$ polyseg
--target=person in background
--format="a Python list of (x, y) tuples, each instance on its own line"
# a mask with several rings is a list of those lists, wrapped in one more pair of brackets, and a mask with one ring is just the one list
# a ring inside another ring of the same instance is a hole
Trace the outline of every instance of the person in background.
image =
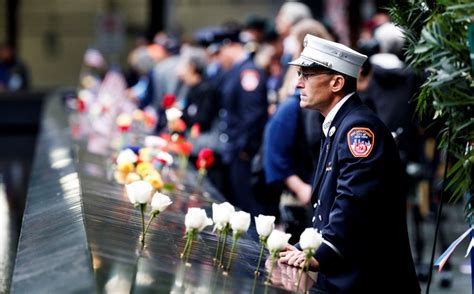
[(79, 81), (80, 87), (85, 88), (92, 91), (93, 93), (97, 94), (99, 90), (101, 84), (109, 68), (109, 66), (106, 61), (101, 51), (95, 48), (91, 47), (85, 51), (83, 58), (83, 64), (82, 64), (79, 76)]
[(188, 89), (189, 88), (180, 81), (177, 75), (177, 68), (180, 58), (180, 42), (175, 38), (161, 32), (155, 36), (154, 43), (158, 46), (164, 49), (165, 55), (155, 66), (152, 71), (151, 79), (153, 91), (153, 96), (150, 104), (154, 106), (158, 115), (158, 121), (156, 131), (159, 133), (167, 124), (165, 113), (162, 103), (163, 97), (167, 94), (172, 94), (176, 96), (177, 103), (181, 109), (184, 108), (184, 98)]
[(10, 45), (6, 44), (0, 44), (0, 91), (12, 91), (25, 90), (29, 88), (30, 83), (28, 70), (26, 66), (16, 55), (14, 49)]
[(276, 30), (283, 42), (284, 54), (282, 60), (282, 64), (286, 70), (288, 61), (290, 61), (294, 54), (298, 45), (296, 40), (292, 37), (290, 37), (291, 27), (300, 21), (304, 19), (312, 18), (312, 14), (309, 8), (306, 4), (300, 2), (292, 1), (288, 1), (283, 3), (279, 10), (275, 19), (275, 26)]
[(194, 123), (199, 125), (201, 132), (205, 133), (210, 130), (212, 124), (217, 117), (217, 113), (219, 108), (219, 99), (217, 91), (209, 81), (205, 79), (205, 73), (207, 65), (207, 56), (205, 50), (195, 47), (186, 47), (181, 55), (181, 59), (178, 64), (177, 73), (178, 77), (189, 89), (185, 98), (185, 106), (183, 110), (183, 119), (189, 129)]
[[(215, 160), (213, 165), (208, 171), (207, 176), (216, 188), (221, 191), (223, 189), (224, 181), (221, 171), (222, 169), (222, 162), (219, 150), (218, 133), (218, 114), (220, 98), (218, 92), (214, 86), (206, 77), (206, 69), (208, 65), (208, 57), (205, 49), (189, 46), (183, 48), (177, 70), (178, 77), (189, 89), (185, 97), (185, 105), (182, 118), (186, 125), (187, 129), (187, 136), (193, 146), (189, 160), (193, 165), (197, 158), (199, 151), (205, 148), (209, 148), (214, 151)], [(199, 128), (199, 135), (195, 138), (191, 133), (193, 128)]]
[(271, 116), (274, 112), (278, 103), (278, 92), (282, 85), (284, 77), (288, 68), (288, 63), (292, 58), (298, 47), (297, 41), (291, 34), (291, 28), (303, 19), (311, 19), (312, 15), (308, 6), (300, 2), (287, 1), (283, 3), (278, 12), (275, 19), (275, 23), (274, 32), (267, 34), (267, 43), (268, 45), (265, 49), (263, 56), (268, 55), (270, 58), (266, 61), (261, 61), (261, 57), (256, 60), (257, 64), (266, 64), (265, 68), (269, 76), (267, 84), (269, 105), (268, 111)]
[[(400, 190), (401, 164), (397, 147), (391, 133), (383, 123), (368, 107), (364, 105), (356, 93), (357, 78), (361, 66), (367, 57), (341, 44), (322, 39), (308, 34), (304, 41), (304, 49), (299, 58), (289, 64), (299, 67), (297, 87), (300, 91), (300, 106), (318, 111), (325, 117), (322, 129), (325, 138), (316, 170), (311, 201), (314, 208), (313, 227), (322, 234), (323, 242), (310, 259), (310, 267), (318, 272), (317, 290), (326, 293), (419, 293), (420, 289), (416, 275), (410, 248), (406, 223), (406, 199)], [(306, 261), (305, 253), (296, 246), (288, 245), (280, 255), (279, 261), (293, 266), (302, 267)]]
[(221, 66), (218, 61), (217, 57), (219, 52), (220, 45), (215, 42), (216, 36), (220, 35), (222, 31), (222, 27), (216, 26), (211, 26), (199, 29), (193, 33), (193, 40), (196, 45), (205, 48), (208, 60), (205, 73), (205, 78), (217, 89), (222, 83), (222, 79), (224, 75)]
[[(382, 120), (386, 121), (390, 129), (396, 133), (402, 160), (405, 167), (404, 176), (408, 184), (406, 193), (410, 196), (414, 226), (414, 237), (416, 249), (415, 259), (418, 276), (421, 282), (427, 282), (429, 267), (423, 260), (425, 249), (425, 242), (423, 234), (423, 223), (427, 220), (431, 209), (436, 212), (439, 202), (440, 185), (436, 184), (436, 179), (440, 177), (438, 173), (444, 163), (440, 159), (440, 155), (434, 146), (434, 142), (439, 133), (439, 127), (434, 125), (430, 122), (414, 120), (416, 104), (413, 100), (423, 80), (416, 75), (406, 64), (403, 59), (403, 50), (404, 43), (403, 32), (391, 22), (385, 22), (374, 30), (374, 38), (380, 45), (380, 53), (375, 55), (370, 59), (374, 69), (373, 77), (367, 91), (369, 98), (378, 93), (387, 92), (382, 101), (374, 101)], [(440, 288), (451, 288), (453, 277), (449, 260), (440, 274)], [(439, 231), (440, 252), (444, 252), (449, 247), (449, 242), (446, 237), (446, 226), (442, 224)], [(442, 214), (443, 223), (447, 224), (446, 215)], [(425, 129), (429, 124), (431, 130)]]
[(256, 66), (253, 60), (240, 42), (239, 37), (240, 30), (236, 25), (229, 25), (223, 27), (221, 32), (216, 33), (211, 46), (218, 47), (216, 58), (222, 71), (223, 75), (219, 89), (221, 100), (221, 108), (219, 112), (221, 133), (219, 139), (223, 147), (222, 156), (223, 162), (226, 166), (229, 191), (225, 194), (229, 201), (241, 209), (255, 215), (261, 212), (260, 204), (256, 200), (251, 181), (252, 177), (251, 163), (261, 146), (263, 131), (267, 118), (267, 108), (266, 77), (262, 69)]
[(274, 112), (278, 103), (278, 91), (282, 84), (284, 75), (281, 60), (283, 53), (283, 44), (277, 32), (273, 29), (269, 29), (265, 34), (264, 38), (264, 42), (260, 45), (259, 49), (255, 54), (254, 61), (259, 67), (263, 68), (267, 76), (267, 98), (269, 105), (268, 112), (271, 116)]
[(366, 89), (361, 94), (362, 100), (366, 103), (373, 106), (374, 110), (390, 131), (396, 134), (402, 161), (405, 165), (410, 161), (416, 161), (420, 156), (420, 146), (417, 127), (413, 121), (414, 115), (415, 103), (411, 103), (421, 83), (420, 79), (413, 72), (402, 60), (404, 41), (403, 32), (392, 23), (384, 23), (375, 30), (374, 36), (374, 40), (378, 43), (380, 52), (372, 55), (369, 60), (372, 68), (372, 73)]
[(138, 80), (128, 90), (128, 94), (129, 98), (135, 101), (141, 109), (148, 105), (152, 102), (154, 93), (153, 84), (151, 81), (154, 73), (152, 71), (155, 66), (164, 56), (164, 51), (158, 45), (149, 45), (147, 46), (141, 46), (134, 49), (129, 55), (128, 61), (130, 66), (130, 72), (136, 73)]
[(243, 43), (245, 48), (253, 58), (258, 50), (260, 46), (264, 41), (267, 30), (268, 24), (266, 19), (257, 15), (251, 15), (246, 18), (243, 29), (240, 33), (239, 38)]

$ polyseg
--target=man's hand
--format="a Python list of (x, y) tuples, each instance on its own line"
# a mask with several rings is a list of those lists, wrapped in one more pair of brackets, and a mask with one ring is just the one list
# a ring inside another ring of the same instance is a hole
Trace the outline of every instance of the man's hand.
[[(295, 247), (291, 245), (287, 245), (280, 254), (279, 262), (282, 263), (301, 268), (304, 267), (305, 262), (306, 258), (306, 254), (302, 251), (299, 250)], [(319, 264), (317, 260), (313, 257), (311, 257), (310, 262), (310, 269), (313, 270), (317, 271), (319, 268)]]

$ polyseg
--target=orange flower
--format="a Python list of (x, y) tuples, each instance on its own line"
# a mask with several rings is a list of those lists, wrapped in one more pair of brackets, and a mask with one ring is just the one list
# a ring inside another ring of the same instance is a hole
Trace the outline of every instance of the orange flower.
[(156, 116), (152, 115), (152, 114), (145, 111), (144, 114), (144, 122), (146, 126), (150, 128), (155, 126), (156, 124)]
[(127, 173), (122, 172), (118, 171), (115, 171), (114, 173), (114, 177), (116, 181), (120, 184), (126, 184), (126, 179)]
[(195, 124), (191, 127), (190, 132), (191, 138), (195, 139), (199, 137), (200, 135), (200, 125), (197, 123)]
[(180, 145), (180, 154), (184, 155), (185, 156), (189, 156), (192, 150), (192, 144), (188, 141), (183, 141)]
[(184, 121), (181, 119), (176, 119), (178, 120), (170, 121), (169, 124), (169, 128), (171, 132), (183, 133), (186, 129), (186, 125)]
[(124, 162), (119, 164), (118, 163), (117, 170), (120, 172), (125, 173), (125, 174), (130, 172), (134, 170), (134, 166), (133, 163), (129, 162)]

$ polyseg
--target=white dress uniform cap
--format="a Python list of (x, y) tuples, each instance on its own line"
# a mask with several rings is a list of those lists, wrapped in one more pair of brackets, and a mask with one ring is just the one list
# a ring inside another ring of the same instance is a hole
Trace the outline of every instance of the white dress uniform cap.
[(358, 76), (359, 69), (367, 58), (368, 57), (344, 45), (330, 41), (308, 34), (304, 38), (304, 48), (299, 58), (293, 61), (289, 62), (289, 64), (303, 67), (315, 67), (322, 66), (341, 73), (357, 78)]

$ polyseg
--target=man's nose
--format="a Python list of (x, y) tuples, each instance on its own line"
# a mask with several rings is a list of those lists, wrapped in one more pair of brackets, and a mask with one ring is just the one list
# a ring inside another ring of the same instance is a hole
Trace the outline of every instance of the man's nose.
[(297, 89), (304, 88), (304, 83), (302, 78), (298, 78), (298, 81), (296, 87), (299, 88)]

